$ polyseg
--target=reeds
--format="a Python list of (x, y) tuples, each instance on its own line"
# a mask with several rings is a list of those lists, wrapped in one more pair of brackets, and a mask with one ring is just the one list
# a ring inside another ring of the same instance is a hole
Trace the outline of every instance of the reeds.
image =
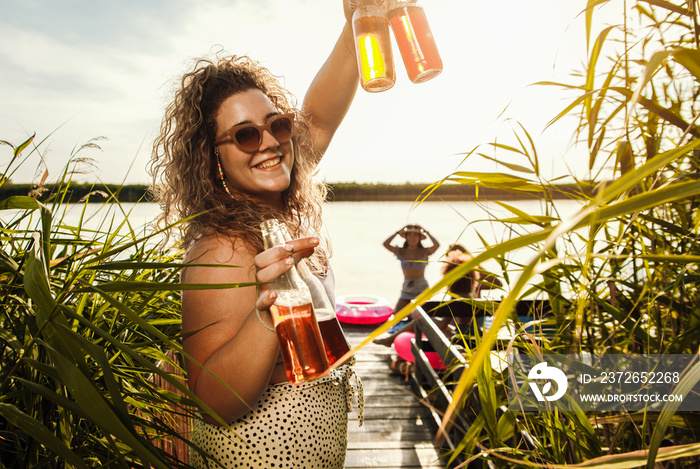
[[(496, 260), (506, 273), (509, 290), (494, 313), (493, 325), (479, 340), (479, 346), (469, 349), (472, 337), (457, 337), (468, 350), (469, 365), (453, 389), (454, 405), (446, 412), (445, 423), (453, 412), (467, 412), (468, 403), (478, 396), (479, 406), (457, 452), (467, 461), (479, 460), (493, 467), (652, 467), (664, 460), (664, 467), (700, 467), (700, 419), (695, 412), (676, 412), (677, 406), (666, 405), (662, 411), (616, 412), (599, 413), (556, 409), (540, 413), (507, 411), (507, 376), (489, 370), (490, 353), (500, 345), (532, 354), (690, 354), (698, 357), (700, 338), (700, 210), (700, 132), (697, 128), (700, 60), (696, 2), (627, 2), (628, 10), (620, 12), (620, 26), (605, 28), (596, 39), (591, 36), (594, 7), (612, 2), (589, 0), (585, 9), (590, 57), (587, 68), (574, 77), (574, 83), (539, 83), (571, 90), (573, 100), (551, 123), (573, 114), (579, 117), (577, 140), (588, 150), (590, 178), (577, 182), (579, 188), (568, 195), (581, 203), (581, 210), (568, 219), (560, 217), (554, 198), (543, 198), (544, 216), (533, 216), (501, 202), (513, 215), (499, 221), (510, 228), (511, 237), (487, 246), (470, 262), (464, 263), (416, 300), (419, 305), (463, 274), (489, 260)], [(493, 153), (471, 151), (466, 158), (485, 157), (498, 161), (511, 171), (507, 174), (456, 172), (428, 187), (418, 202), (427, 199), (440, 185), (457, 184), (506, 190), (527, 198), (532, 192), (549, 194), (557, 187), (541, 175), (538, 153), (528, 132), (523, 127), (514, 133), (514, 144), (492, 143)], [(518, 300), (535, 295), (550, 301), (553, 315), (545, 319), (557, 332), (534, 339), (512, 315)], [(496, 333), (509, 320), (522, 333), (509, 344), (497, 344)], [(700, 382), (700, 365), (697, 361), (679, 387), (688, 391)], [(511, 259), (515, 250), (531, 250), (531, 261), (519, 265)], [(399, 319), (412, 310), (411, 305), (398, 314)]]
[[(98, 467), (180, 467), (180, 462), (152, 444), (167, 439), (177, 441), (183, 438), (169, 426), (173, 410), (186, 415), (194, 402), (181, 396), (190, 395), (184, 385), (157, 363), (165, 361), (180, 369), (168, 352), (180, 352), (179, 252), (175, 250), (160, 251), (157, 247), (158, 232), (131, 226), (126, 212), (111, 194), (92, 194), (107, 198), (98, 212), (97, 227), (85, 228), (87, 201), (73, 209), (81, 210), (79, 223), (71, 226), (65, 220), (72, 179), (82, 148), (71, 159), (54, 191), (43, 204), (27, 194), (0, 201), (0, 298), (0, 467), (73, 467), (77, 468)], [(31, 138), (15, 148), (2, 181), (33, 152), (40, 151)], [(165, 392), (156, 382), (156, 375), (182, 393)]]

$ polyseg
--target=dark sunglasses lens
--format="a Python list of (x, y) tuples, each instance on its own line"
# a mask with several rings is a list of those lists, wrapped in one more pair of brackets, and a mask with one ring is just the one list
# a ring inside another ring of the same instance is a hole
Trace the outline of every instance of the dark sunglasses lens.
[(260, 140), (260, 134), (257, 128), (253, 127), (246, 127), (239, 130), (235, 133), (236, 140), (241, 148), (247, 151), (253, 151), (259, 148)]
[(283, 143), (287, 142), (291, 138), (293, 125), (291, 119), (284, 117), (279, 118), (272, 122), (270, 126), (272, 134), (278, 142)]

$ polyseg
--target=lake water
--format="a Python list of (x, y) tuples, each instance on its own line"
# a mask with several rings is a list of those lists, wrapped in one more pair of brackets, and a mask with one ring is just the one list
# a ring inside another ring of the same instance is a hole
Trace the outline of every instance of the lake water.
[[(416, 206), (406, 202), (335, 202), (324, 205), (324, 219), (333, 247), (332, 265), (336, 275), (336, 294), (368, 294), (383, 297), (393, 304), (398, 300), (403, 277), (399, 262), (394, 255), (383, 247), (383, 242), (393, 233), (410, 222), (419, 224), (431, 233), (440, 243), (440, 248), (429, 260), (425, 275), (431, 285), (441, 279), (442, 255), (451, 244), (458, 243), (464, 246), (474, 255), (486, 250), (480, 238), (491, 245), (510, 237), (502, 223), (490, 221), (498, 217), (513, 217), (511, 213), (493, 202), (482, 203), (466, 202), (447, 203), (437, 202), (427, 202)], [(507, 203), (531, 214), (541, 214), (543, 209), (539, 201), (518, 201)], [(557, 204), (564, 213), (574, 213), (578, 204), (567, 201)], [(525, 250), (513, 254), (512, 258), (521, 261), (528, 261), (533, 251)], [(483, 263), (483, 267), (500, 275), (501, 269), (495, 261)]]
[[(428, 202), (415, 206), (409, 202), (333, 202), (324, 205), (324, 223), (334, 251), (331, 260), (335, 275), (337, 296), (353, 294), (381, 296), (393, 304), (397, 301), (403, 277), (399, 263), (395, 256), (381, 245), (387, 237), (409, 223), (420, 224), (440, 242), (441, 248), (431, 257), (426, 272), (426, 278), (432, 284), (440, 279), (441, 255), (452, 243), (460, 243), (473, 253), (479, 253), (485, 250), (480, 237), (490, 244), (507, 239), (509, 235), (501, 223), (489, 221), (499, 217), (509, 217), (513, 215), (494, 202), (479, 203), (469, 202)], [(153, 221), (159, 210), (156, 204), (123, 204), (124, 209), (130, 210), (129, 220), (133, 227), (142, 227)], [(541, 214), (543, 209), (540, 201), (510, 201), (506, 203), (530, 214)], [(578, 206), (576, 202), (558, 201), (557, 206), (564, 218), (575, 212)], [(516, 260), (527, 261), (533, 253), (528, 249), (510, 256)], [(496, 262), (487, 262), (482, 266), (500, 275), (500, 268)], [(76, 206), (67, 218), (67, 222), (76, 222), (80, 206)], [(94, 228), (101, 215), (94, 218), (86, 223)], [(89, 205), (88, 210), (97, 210), (98, 206)]]

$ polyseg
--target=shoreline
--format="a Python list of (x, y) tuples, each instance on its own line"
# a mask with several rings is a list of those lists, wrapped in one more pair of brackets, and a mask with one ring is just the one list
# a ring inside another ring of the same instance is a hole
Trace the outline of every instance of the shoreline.
[[(426, 202), (484, 201), (495, 200), (521, 200), (529, 198), (533, 200), (550, 199), (579, 199), (583, 197), (592, 197), (596, 191), (591, 183), (583, 182), (579, 184), (562, 184), (550, 185), (543, 189), (530, 186), (526, 188), (517, 186), (512, 189), (506, 185), (498, 187), (487, 187), (463, 184), (445, 183), (427, 196)], [(423, 192), (432, 183), (381, 184), (333, 183), (327, 184), (328, 192), (327, 202), (370, 202), (387, 201), (416, 202)], [(153, 202), (148, 190), (149, 186), (145, 184), (118, 185), (114, 184), (72, 184), (68, 191), (70, 198), (69, 203), (78, 203), (86, 201), (90, 203), (104, 203), (112, 197), (123, 203), (144, 202)], [(0, 187), (0, 200), (15, 196), (31, 196), (41, 201), (47, 201), (53, 193), (60, 191), (65, 195), (66, 186), (46, 185), (39, 190), (35, 184), (18, 184), (6, 183)]]

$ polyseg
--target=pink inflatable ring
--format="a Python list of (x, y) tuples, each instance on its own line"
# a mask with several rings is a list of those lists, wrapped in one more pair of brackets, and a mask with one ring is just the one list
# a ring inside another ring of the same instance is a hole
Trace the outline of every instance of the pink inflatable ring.
[(386, 299), (380, 297), (368, 295), (349, 295), (338, 297), (336, 301), (336, 314), (340, 322), (351, 324), (376, 324), (384, 322), (393, 314), (393, 309)]

